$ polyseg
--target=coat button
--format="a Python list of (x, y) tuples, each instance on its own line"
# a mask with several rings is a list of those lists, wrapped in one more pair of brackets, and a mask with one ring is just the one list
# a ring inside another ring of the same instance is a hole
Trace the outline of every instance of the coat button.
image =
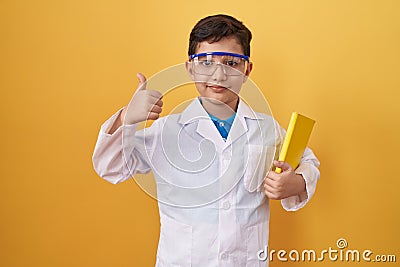
[(228, 258), (228, 254), (224, 252), (225, 253), (221, 253), (221, 256), (220, 256), (222, 260), (227, 260)]
[(230, 203), (227, 201), (226, 200), (223, 204), (223, 209), (228, 210), (230, 207)]

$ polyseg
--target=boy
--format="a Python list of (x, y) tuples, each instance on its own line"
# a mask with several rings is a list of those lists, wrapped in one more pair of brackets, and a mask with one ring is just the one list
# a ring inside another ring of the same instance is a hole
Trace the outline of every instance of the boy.
[[(276, 124), (270, 116), (253, 112), (237, 95), (252, 70), (252, 64), (249, 60), (251, 33), (241, 22), (228, 15), (217, 15), (204, 18), (195, 25), (190, 35), (189, 48), (189, 59), (186, 63), (186, 68), (200, 95), (181, 113), (158, 118), (163, 105), (161, 92), (146, 89), (146, 78), (138, 73), (139, 85), (129, 104), (103, 124), (93, 156), (94, 167), (98, 174), (112, 183), (124, 181), (136, 173), (154, 172), (157, 188), (161, 226), (156, 266), (267, 266), (269, 262), (258, 259), (258, 252), (268, 244), (269, 208), (269, 199), (281, 200), (283, 207), (287, 210), (296, 210), (304, 206), (314, 193), (319, 174), (319, 163), (310, 149), (306, 149), (300, 164), (295, 171), (287, 162), (273, 161), (274, 165), (284, 170), (280, 174), (262, 169), (272, 160), (270, 150), (278, 145), (280, 141), (275, 132)], [(155, 120), (152, 126), (136, 132), (137, 123), (147, 120)], [(182, 162), (181, 155), (188, 161)]]

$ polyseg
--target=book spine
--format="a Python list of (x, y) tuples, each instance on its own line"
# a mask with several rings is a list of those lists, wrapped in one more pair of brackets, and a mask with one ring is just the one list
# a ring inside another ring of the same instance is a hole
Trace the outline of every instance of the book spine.
[[(298, 113), (294, 112), (293, 112), (288, 126), (282, 147), (278, 160), (281, 161), (285, 161), (287, 152), (289, 147), (290, 143), (294, 130), (295, 125), (298, 117)], [(276, 173), (280, 173), (282, 172), (281, 168), (278, 168), (278, 166), (275, 170)]]

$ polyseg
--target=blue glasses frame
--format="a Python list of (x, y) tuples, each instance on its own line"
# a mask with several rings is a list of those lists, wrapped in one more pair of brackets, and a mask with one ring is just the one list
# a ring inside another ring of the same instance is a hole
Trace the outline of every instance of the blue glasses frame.
[(197, 57), (201, 57), (211, 55), (224, 56), (224, 55), (228, 56), (232, 56), (241, 58), (248, 62), (249, 62), (249, 56), (247, 56), (239, 54), (227, 52), (204, 52), (206, 53), (193, 54), (189, 56), (189, 60), (191, 60)]

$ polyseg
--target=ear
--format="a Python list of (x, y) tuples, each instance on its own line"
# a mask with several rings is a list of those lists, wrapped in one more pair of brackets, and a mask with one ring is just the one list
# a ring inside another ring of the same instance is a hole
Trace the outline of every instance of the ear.
[(244, 84), (247, 80), (251, 72), (253, 67), (253, 63), (251, 62), (249, 62), (249, 63), (246, 70), (245, 74), (243, 78), (243, 82)]
[(186, 69), (192, 80), (194, 81), (194, 75), (193, 66), (190, 61), (186, 61), (185, 64)]

